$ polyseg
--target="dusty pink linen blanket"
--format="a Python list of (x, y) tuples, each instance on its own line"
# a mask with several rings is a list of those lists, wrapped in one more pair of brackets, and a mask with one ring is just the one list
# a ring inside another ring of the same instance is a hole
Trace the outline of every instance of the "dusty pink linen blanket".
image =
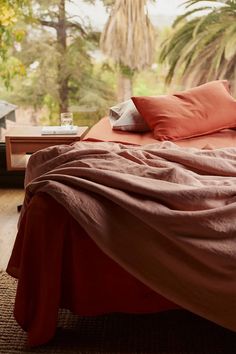
[(57, 146), (40, 151), (31, 156), (26, 173), (26, 193), (23, 211), (32, 196), (39, 191), (48, 193), (66, 208), (102, 250), (140, 280), (167, 298), (191, 311), (230, 329), (236, 331), (236, 148), (228, 148), (212, 150), (201, 150), (193, 148), (182, 148), (170, 142), (157, 143), (140, 147), (104, 142), (80, 142), (70, 146)]

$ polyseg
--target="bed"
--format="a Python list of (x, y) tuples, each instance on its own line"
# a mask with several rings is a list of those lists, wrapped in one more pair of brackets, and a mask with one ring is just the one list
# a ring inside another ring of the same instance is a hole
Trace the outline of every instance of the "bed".
[[(43, 344), (52, 338), (56, 329), (58, 308), (66, 308), (80, 315), (95, 315), (114, 312), (147, 313), (168, 310), (183, 307), (230, 329), (236, 330), (236, 321), (232, 315), (236, 308), (236, 301), (232, 300), (236, 285), (232, 280), (235, 276), (234, 250), (235, 244), (235, 233), (232, 228), (227, 234), (222, 228), (213, 240), (207, 239), (208, 249), (206, 250), (202, 244), (197, 249), (200, 259), (191, 248), (188, 256), (183, 247), (177, 262), (174, 255), (179, 252), (177, 244), (169, 249), (169, 241), (172, 235), (168, 234), (166, 239), (160, 238), (158, 247), (165, 252), (172, 269), (168, 269), (164, 275), (158, 274), (158, 280), (166, 284), (159, 287), (152, 279), (141, 272), (145, 268), (141, 254), (142, 242), (137, 238), (141, 248), (133, 249), (132, 243), (123, 243), (130, 256), (134, 252), (133, 261), (140, 265), (139, 270), (115, 252), (121, 245), (113, 245), (108, 249), (90, 236), (94, 231), (86, 227), (86, 222), (78, 222), (78, 218), (55, 195), (45, 189), (46, 181), (38, 180), (42, 187), (30, 190), (26, 198), (13, 251), (8, 265), (7, 272), (18, 279), (18, 284), (14, 312), (16, 320), (28, 334), (28, 341), (31, 346)], [(103, 149), (116, 149), (120, 145), (126, 154), (126, 147), (131, 147), (131, 152), (136, 151), (134, 147), (156, 146), (157, 142), (152, 132), (142, 133), (132, 133), (113, 131), (107, 118), (102, 118), (88, 133), (80, 144), (86, 149), (86, 143), (92, 150), (96, 145), (96, 154)], [(236, 143), (236, 130), (227, 129), (210, 135), (178, 141), (177, 146), (181, 149), (189, 148), (188, 153), (194, 154), (198, 151), (202, 151), (208, 159), (214, 148), (228, 148), (228, 154), (232, 157)], [(115, 215), (119, 215), (119, 211), (114, 205), (113, 221), (116, 225), (116, 230), (112, 230), (114, 235), (122, 222), (120, 234), (133, 234), (125, 225), (129, 222), (123, 214), (115, 221)], [(234, 184), (231, 188), (230, 201), (224, 201), (223, 206), (232, 207), (229, 218), (224, 222), (233, 221), (233, 204)], [(28, 173), (28, 179), (34, 179), (35, 174), (40, 176), (40, 169), (31, 169)], [(189, 273), (178, 283), (179, 277), (189, 264)], [(223, 208), (221, 204), (207, 207), (207, 211)], [(205, 282), (209, 280), (204, 277), (206, 268), (210, 279), (205, 291)], [(166, 265), (164, 257), (160, 264), (160, 273)], [(151, 223), (146, 222), (140, 226), (149, 230)], [(194, 277), (200, 288), (193, 287), (191, 282)], [(164, 143), (164, 152), (174, 147)], [(161, 154), (158, 161), (162, 161), (169, 158)], [(131, 196), (139, 200), (140, 195), (132, 192)], [(216, 241), (220, 239), (220, 234), (223, 239), (218, 248)], [(56, 183), (61, 183), (57, 178), (61, 171), (57, 169)], [(91, 225), (97, 216), (90, 215)], [(132, 154), (132, 162), (140, 157)], [(56, 153), (49, 149), (46, 154)], [(107, 227), (112, 227), (107, 219)], [(106, 209), (111, 209), (109, 202)], [(173, 163), (178, 167), (179, 161)], [(104, 216), (102, 208), (99, 212)], [(191, 239), (194, 246), (196, 240)], [(213, 221), (218, 218), (216, 213)], [(153, 243), (149, 240), (151, 249)], [(222, 294), (225, 300), (219, 298)], [(176, 281), (172, 280), (176, 274)], [(99, 144), (112, 144), (107, 146)], [(165, 208), (170, 207), (164, 203)], [(209, 264), (214, 265), (213, 270)], [(214, 295), (219, 292), (219, 297)], [(196, 169), (190, 173), (196, 173)], [(92, 194), (97, 193), (93, 189)], [(189, 235), (189, 229), (185, 236)], [(148, 268), (144, 271), (149, 272)]]
[[(56, 329), (57, 315), (59, 307), (67, 308), (81, 315), (95, 315), (112, 312), (145, 313), (179, 307), (175, 304), (156, 293), (125, 271), (115, 262), (105, 255), (87, 235), (81, 227), (59, 203), (45, 193), (39, 193), (33, 198), (21, 223), (7, 271), (11, 275), (19, 279), (19, 284), (15, 306), (15, 316), (21, 327), (27, 331), (30, 345), (38, 345), (46, 342), (51, 339)], [(150, 134), (132, 134), (112, 131), (108, 118), (104, 118), (90, 130), (83, 141), (113, 141), (138, 144), (155, 141)], [(40, 294), (39, 288), (46, 288), (48, 284), (54, 284), (54, 289), (50, 289), (53, 301), (47, 304), (47, 297), (45, 293), (41, 293), (42, 297), (35, 299), (35, 294)], [(34, 314), (36, 321), (36, 327), (29, 323), (29, 298), (36, 300), (32, 307), (39, 312)], [(54, 235), (59, 246), (59, 239), (64, 250), (55, 250), (54, 240), (47, 235)], [(37, 249), (42, 246), (43, 260), (35, 256), (33, 248)], [(44, 236), (47, 243), (48, 255), (45, 254), (43, 242)], [(59, 259), (52, 261), (51, 256), (52, 248)], [(61, 268), (62, 256), (64, 260), (62, 279), (58, 279), (61, 275)], [(39, 229), (37, 225), (42, 225), (44, 229)], [(59, 219), (62, 224), (57, 224)], [(51, 269), (53, 264), (56, 269)], [(20, 272), (25, 275), (20, 277)], [(64, 289), (70, 289), (67, 293)], [(50, 277), (48, 271), (50, 267)], [(45, 282), (44, 286), (41, 281)]]

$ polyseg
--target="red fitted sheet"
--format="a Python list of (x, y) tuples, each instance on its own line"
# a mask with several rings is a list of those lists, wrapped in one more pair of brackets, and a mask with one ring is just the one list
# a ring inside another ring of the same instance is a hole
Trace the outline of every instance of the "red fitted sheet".
[[(98, 141), (111, 141), (124, 143), (141, 145), (148, 144), (156, 143), (158, 142), (154, 137), (152, 132), (142, 133), (135, 133), (120, 131), (112, 130), (109, 121), (109, 119), (105, 117), (92, 127), (83, 140)], [(236, 145), (236, 130), (230, 129), (226, 129), (215, 133), (198, 137), (182, 140), (175, 142), (177, 145), (185, 147), (208, 148), (235, 147)]]

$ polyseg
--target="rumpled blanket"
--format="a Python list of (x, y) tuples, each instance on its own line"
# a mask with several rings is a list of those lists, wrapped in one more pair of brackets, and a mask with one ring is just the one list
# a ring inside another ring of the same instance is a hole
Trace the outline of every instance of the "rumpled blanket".
[(31, 156), (26, 173), (26, 192), (22, 215), (34, 193), (46, 192), (64, 206), (102, 250), (137, 278), (162, 295), (183, 307), (236, 332), (236, 148), (212, 149), (201, 150), (193, 148), (182, 148), (170, 142), (157, 143), (140, 147), (104, 142), (78, 142), (71, 146), (62, 145), (41, 150)]

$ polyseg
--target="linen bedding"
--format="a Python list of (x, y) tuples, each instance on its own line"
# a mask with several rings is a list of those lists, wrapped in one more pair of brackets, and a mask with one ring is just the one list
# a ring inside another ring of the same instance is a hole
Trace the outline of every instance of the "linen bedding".
[[(15, 317), (22, 327), (28, 331), (30, 345), (42, 344), (54, 335), (58, 306), (71, 307), (65, 289), (65, 274), (64, 253), (72, 249), (66, 239), (67, 230), (63, 230), (64, 236), (58, 237), (48, 223), (33, 225), (31, 221), (38, 217), (35, 199), (46, 198), (49, 205), (56, 201), (60, 204), (57, 221), (61, 226), (60, 208), (65, 208), (68, 213), (68, 220), (78, 223), (85, 232), (104, 254), (108, 256), (107, 260), (121, 269), (131, 282), (136, 278), (147, 287), (154, 290), (150, 308), (145, 304), (143, 310), (158, 310), (154, 294), (163, 294), (164, 309), (174, 307), (165, 298), (183, 307), (230, 329), (236, 330), (236, 322), (234, 314), (236, 309), (236, 300), (235, 234), (236, 148), (210, 149), (209, 142), (220, 140), (218, 135), (204, 137), (205, 149), (186, 148), (167, 142), (141, 146), (127, 145), (109, 142), (97, 142), (99, 133), (92, 135), (90, 131), (86, 142), (80, 142), (70, 146), (59, 146), (43, 150), (31, 156), (26, 175), (26, 195), (22, 212), (18, 236), (8, 268), (9, 273), (19, 278), (15, 309)], [(140, 140), (154, 141), (149, 132), (135, 138), (133, 143), (139, 144)], [(54, 311), (45, 331), (46, 309), (51, 307)], [(44, 239), (34, 243), (35, 229), (41, 229), (41, 235)], [(235, 139), (236, 133), (231, 131), (222, 132), (224, 137), (231, 136), (230, 145)], [(73, 269), (77, 261), (74, 253), (73, 266), (69, 267), (71, 278), (69, 290), (73, 283)], [(121, 141), (126, 135), (115, 133), (117, 137), (108, 140)], [(35, 273), (28, 270), (32, 262)], [(36, 291), (38, 280), (41, 291)], [(54, 242), (48, 242), (48, 234)], [(47, 225), (51, 232), (46, 234)], [(179, 142), (184, 145), (192, 142)], [(51, 295), (57, 293), (57, 299)]]

